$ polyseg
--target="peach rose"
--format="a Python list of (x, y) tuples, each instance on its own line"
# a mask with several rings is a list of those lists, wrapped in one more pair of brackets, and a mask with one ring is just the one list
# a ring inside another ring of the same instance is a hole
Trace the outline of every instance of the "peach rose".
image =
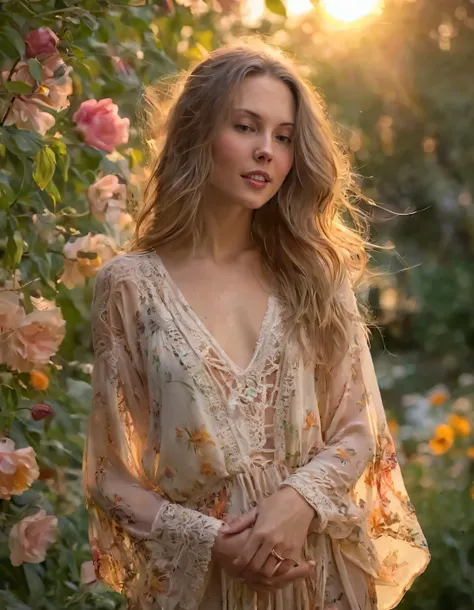
[(91, 585), (97, 581), (95, 570), (94, 563), (91, 559), (90, 561), (82, 562), (80, 570), (80, 585)]
[(33, 482), (39, 475), (39, 469), (36, 460), (36, 452), (30, 447), (15, 450), (15, 444), (13, 440), (6, 438), (0, 438), (0, 499), (10, 500), (12, 495), (19, 495), (29, 488)]
[(48, 516), (43, 508), (38, 513), (23, 519), (18, 523), (13, 526), (9, 536), (10, 560), (13, 566), (19, 566), (25, 563), (41, 563), (45, 558), (48, 547), (55, 542), (58, 534), (58, 520), (56, 516)]
[(9, 335), (6, 346), (5, 361), (10, 368), (23, 373), (45, 365), (56, 352), (65, 335), (65, 322), (59, 308), (42, 311), (35, 311), (25, 316), (19, 325)]
[(42, 59), (56, 52), (57, 44), (60, 40), (51, 29), (46, 27), (42, 27), (38, 29), (30, 31), (25, 39), (26, 49), (26, 57), (31, 58), (35, 57), (38, 59)]
[(21, 321), (24, 318), (25, 314), (18, 295), (16, 292), (5, 290), (0, 290), (0, 362), (4, 362), (7, 352), (9, 334)]
[(129, 134), (129, 118), (121, 118), (118, 114), (118, 106), (114, 104), (110, 98), (98, 100), (92, 99), (83, 102), (72, 118), (77, 123), (77, 129), (82, 136), (86, 144), (94, 148), (111, 153), (119, 145), (128, 142)]
[(64, 264), (64, 270), (59, 281), (63, 283), (68, 288), (73, 288), (76, 286), (84, 286), (86, 277), (95, 277), (101, 266), (111, 260), (119, 252), (119, 248), (113, 239), (105, 235), (88, 233), (87, 235), (79, 238), (73, 242), (69, 241), (65, 246), (63, 252), (65, 257)]
[[(41, 83), (37, 82), (30, 73), (28, 63), (24, 61), (20, 62), (11, 76), (11, 80), (25, 82), (31, 86), (31, 93), (16, 96), (3, 125), (14, 125), (21, 129), (33, 130), (43, 135), (55, 124), (55, 118), (42, 108), (48, 108), (58, 112), (70, 106), (68, 96), (72, 94), (72, 80), (69, 74), (73, 68), (66, 65), (58, 53), (47, 58), (42, 65), (42, 78)], [(2, 73), (3, 81), (7, 79), (9, 71)]]
[(21, 320), (24, 316), (24, 310), (20, 302), (19, 296), (16, 292), (5, 290), (0, 290), (0, 334), (4, 333), (14, 328)]
[(91, 214), (101, 222), (107, 222), (113, 226), (118, 226), (120, 223), (120, 216), (125, 213), (126, 207), (127, 189), (126, 184), (120, 182), (119, 176), (110, 174), (102, 177), (89, 187), (87, 195), (89, 202)]

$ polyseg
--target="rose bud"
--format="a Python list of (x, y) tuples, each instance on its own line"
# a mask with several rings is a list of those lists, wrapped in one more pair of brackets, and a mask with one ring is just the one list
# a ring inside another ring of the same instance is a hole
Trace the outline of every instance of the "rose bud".
[(33, 405), (31, 409), (31, 413), (33, 420), (38, 421), (42, 420), (46, 417), (54, 415), (55, 413), (53, 409), (50, 405), (42, 403), (38, 403)]

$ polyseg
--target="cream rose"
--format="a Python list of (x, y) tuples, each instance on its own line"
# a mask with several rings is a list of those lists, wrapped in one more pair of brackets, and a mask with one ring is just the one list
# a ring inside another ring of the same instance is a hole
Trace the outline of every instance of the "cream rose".
[(118, 176), (110, 174), (102, 177), (89, 187), (87, 195), (90, 207), (91, 214), (101, 222), (107, 222), (113, 226), (119, 225), (120, 221), (120, 216), (125, 213), (126, 209), (127, 189), (126, 184), (121, 183)]
[(56, 352), (65, 335), (65, 322), (59, 308), (42, 311), (35, 311), (25, 316), (20, 323), (10, 334), (7, 340), (4, 360), (11, 369), (21, 372), (27, 372), (36, 368), (40, 368), (48, 363), (50, 359)]
[(37, 514), (25, 518), (13, 526), (9, 537), (10, 559), (13, 566), (19, 566), (25, 563), (39, 563), (44, 561), (48, 547), (56, 540), (58, 533), (57, 527), (58, 523), (57, 517), (46, 515), (45, 510), (41, 509)]
[(37, 464), (35, 451), (31, 447), (15, 450), (15, 445), (13, 440), (6, 438), (0, 438), (0, 499), (10, 500), (13, 495), (19, 495), (29, 488), (33, 482), (39, 475), (39, 469)]

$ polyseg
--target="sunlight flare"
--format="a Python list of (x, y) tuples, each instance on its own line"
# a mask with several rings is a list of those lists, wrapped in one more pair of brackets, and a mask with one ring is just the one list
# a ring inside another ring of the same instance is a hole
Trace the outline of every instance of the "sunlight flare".
[(340, 21), (349, 23), (367, 16), (374, 12), (379, 6), (380, 8), (381, 0), (321, 0), (321, 4), (325, 11), (332, 17)]

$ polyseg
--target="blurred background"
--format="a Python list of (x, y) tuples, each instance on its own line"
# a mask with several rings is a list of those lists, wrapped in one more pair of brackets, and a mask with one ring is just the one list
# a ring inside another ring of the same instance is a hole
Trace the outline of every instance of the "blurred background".
[[(137, 117), (145, 85), (176, 73), (223, 43), (255, 33), (292, 54), (325, 101), (367, 196), (374, 200), (372, 239), (379, 244), (396, 248), (373, 258), (378, 271), (365, 290), (373, 315), (372, 351), (388, 417), (409, 491), (430, 546), (432, 562), (400, 604), (401, 610), (474, 610), (474, 435), (472, 431), (474, 390), (474, 203), (474, 4), (473, 0), (301, 0), (169, 0), (132, 2), (101, 0), (0, 0), (0, 437), (0, 546), (0, 610), (122, 608), (122, 599), (96, 583), (87, 536), (87, 523), (81, 488), (81, 459), (91, 396), (90, 306), (95, 276), (102, 265), (120, 252), (130, 238), (147, 160)], [(36, 548), (26, 548), (27, 528), (38, 527)], [(92, 119), (108, 129), (88, 130)]]

